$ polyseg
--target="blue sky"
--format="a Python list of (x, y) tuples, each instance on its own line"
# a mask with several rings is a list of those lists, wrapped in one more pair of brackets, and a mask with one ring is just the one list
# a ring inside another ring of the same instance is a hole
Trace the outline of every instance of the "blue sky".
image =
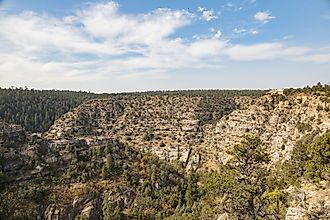
[(276, 1), (258, 0), (222, 0), (216, 1), (162, 0), (152, 1), (142, 0), (102, 1), (58, 0), (54, 1), (46, 0), (0, 0), (0, 87), (23, 86), (44, 89), (54, 88), (59, 89), (85, 90), (99, 92), (175, 89), (228, 88), (264, 88), (297, 87), (314, 84), (319, 81), (325, 83), (330, 82), (330, 0), (309, 1), (305, 0)]

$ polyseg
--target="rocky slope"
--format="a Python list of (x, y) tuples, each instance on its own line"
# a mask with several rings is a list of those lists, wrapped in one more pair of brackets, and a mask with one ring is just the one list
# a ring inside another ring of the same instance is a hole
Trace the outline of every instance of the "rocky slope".
[[(196, 163), (201, 159), (198, 147), (204, 142), (204, 127), (213, 123), (218, 119), (243, 105), (248, 102), (251, 98), (246, 97), (230, 98), (226, 99), (218, 98), (191, 96), (137, 96), (135, 97), (123, 97), (107, 99), (96, 99), (79, 106), (56, 121), (49, 131), (44, 134), (44, 137), (55, 146), (60, 148), (77, 139), (84, 139), (87, 143), (94, 142), (101, 142), (110, 138), (116, 138), (125, 143), (138, 148), (143, 151), (151, 152), (157, 154), (160, 158), (172, 161), (177, 160)], [(212, 104), (212, 108), (207, 107)]]
[[(231, 157), (226, 153), (248, 133), (259, 135), (271, 156), (273, 168), (289, 159), (296, 143), (307, 135), (320, 136), (330, 129), (330, 99), (324, 93), (287, 93), (282, 90), (275, 90), (258, 98), (246, 97), (227, 97), (187, 95), (121, 95), (108, 98), (90, 100), (60, 117), (47, 132), (41, 134), (25, 132), (21, 126), (0, 123), (0, 183), (11, 184), (7, 193), (13, 197), (22, 198), (32, 192), (35, 203), (30, 203), (29, 209), (35, 210), (37, 216), (42, 211), (44, 219), (100, 219), (103, 213), (114, 214), (116, 209), (121, 216), (108, 219), (138, 219), (140, 215), (147, 217), (160, 213), (159, 220), (162, 216), (170, 216), (179, 203), (185, 208), (189, 203), (186, 198), (191, 194), (190, 177), (185, 175), (191, 171), (217, 170), (219, 164), (225, 163)], [(287, 189), (292, 198), (286, 217), (287, 220), (307, 218), (308, 214), (329, 207), (328, 198), (330, 198), (329, 183), (324, 181), (321, 185), (305, 184), (299, 189)], [(144, 196), (158, 204), (147, 204), (144, 214), (135, 204), (145, 204)], [(50, 194), (48, 202), (41, 206), (37, 205), (46, 193)], [(24, 210), (25, 206), (19, 202), (15, 207)], [(117, 171), (109, 176), (105, 176), (109, 169)], [(35, 185), (42, 186), (41, 192), (34, 190)], [(0, 199), (7, 198), (8, 194), (0, 194)], [(159, 208), (165, 204), (167, 208), (164, 212)], [(110, 207), (111, 210), (102, 210), (102, 207)], [(157, 155), (161, 162), (150, 155)], [(9, 181), (1, 176), (4, 172)], [(173, 162), (169, 166), (164, 160)], [(17, 190), (18, 185), (26, 188)], [(54, 184), (51, 189), (46, 184)], [(10, 212), (9, 208), (0, 212)], [(9, 199), (6, 204), (13, 203)], [(175, 168), (179, 164), (180, 169)]]
[(215, 149), (218, 161), (226, 161), (228, 158), (225, 153), (226, 150), (234, 145), (237, 141), (241, 140), (246, 133), (251, 133), (260, 136), (264, 144), (268, 147), (274, 162), (279, 161), (283, 161), (289, 159), (293, 148), (296, 142), (306, 135), (315, 132), (320, 135), (330, 129), (330, 104), (328, 99), (323, 96), (300, 93), (288, 96), (284, 94), (282, 90), (273, 91), (238, 110), (235, 111), (219, 120), (216, 125), (208, 128), (206, 133), (207, 149)]
[(153, 96), (126, 98), (100, 99), (90, 101), (78, 107), (58, 120), (45, 135), (46, 139), (57, 145), (64, 145), (78, 139), (83, 139), (87, 142), (99, 142), (113, 137), (139, 149), (157, 154), (160, 158), (173, 161), (177, 159), (202, 164), (204, 168), (211, 168), (228, 159), (227, 150), (242, 139), (246, 133), (251, 133), (260, 136), (265, 145), (269, 148), (274, 162), (290, 159), (291, 152), (297, 140), (312, 132), (322, 134), (330, 129), (330, 120), (329, 103), (322, 96), (304, 94), (284, 95), (282, 91), (273, 91), (255, 100), (247, 97), (223, 100), (212, 99), (206, 101), (216, 106), (225, 106), (225, 108), (216, 108), (206, 111), (202, 106), (206, 102), (202, 97), (172, 96)]
[(38, 153), (38, 148), (33, 142), (37, 141), (38, 138), (40, 138), (40, 134), (31, 134), (26, 132), (21, 126), (17, 125), (0, 122), (0, 171), (4, 172), (7, 175), (14, 178), (14, 181), (20, 181), (23, 179), (30, 179), (41, 173), (42, 168), (39, 166), (34, 166), (34, 161), (37, 157)]
[[(296, 188), (294, 187), (287, 189), (291, 196), (291, 205), (288, 209), (286, 215), (286, 220), (294, 220), (317, 219), (330, 219), (330, 182), (324, 181), (317, 185), (313, 184), (303, 184), (301, 188)], [(318, 213), (322, 213), (318, 215)]]

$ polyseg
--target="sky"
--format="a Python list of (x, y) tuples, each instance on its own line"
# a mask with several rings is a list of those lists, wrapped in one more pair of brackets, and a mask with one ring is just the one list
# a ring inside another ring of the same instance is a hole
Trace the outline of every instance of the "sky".
[(51, 0), (0, 0), (0, 87), (8, 87), (12, 86), (42, 89), (59, 89), (80, 90), (96, 92), (110, 92), (189, 89), (238, 89), (253, 88), (264, 89), (273, 88), (296, 87), (330, 82), (330, 0), (309, 1), (305, 0), (194, 0), (119, 0), (115, 1)]

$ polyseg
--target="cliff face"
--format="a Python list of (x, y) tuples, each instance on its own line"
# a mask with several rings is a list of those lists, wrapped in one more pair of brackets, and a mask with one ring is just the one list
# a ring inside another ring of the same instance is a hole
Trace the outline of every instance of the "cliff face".
[(5, 173), (10, 176), (15, 177), (15, 180), (19, 180), (23, 178), (30, 178), (36, 174), (36, 173), (40, 173), (38, 169), (32, 169), (28, 171), (24, 169), (30, 166), (29, 162), (31, 161), (30, 159), (37, 155), (37, 147), (32, 144), (28, 144), (28, 139), (32, 138), (36, 138), (37, 134), (31, 135), (27, 134), (25, 130), (21, 126), (17, 125), (0, 122), (0, 171)]
[(264, 144), (268, 147), (274, 162), (283, 161), (289, 159), (293, 148), (296, 142), (306, 135), (315, 132), (320, 135), (330, 129), (330, 114), (329, 110), (330, 104), (324, 97), (315, 95), (297, 94), (288, 96), (284, 95), (282, 91), (276, 91), (268, 94), (254, 101), (253, 104), (247, 105), (220, 119), (215, 126), (209, 128), (205, 135), (208, 142), (207, 147), (211, 149), (215, 147), (218, 161), (226, 161), (228, 158), (224, 151), (240, 141), (246, 133), (251, 133), (260, 136)]
[[(250, 133), (258, 135), (271, 154), (273, 167), (290, 158), (291, 153), (297, 142), (308, 134), (321, 135), (330, 129), (330, 103), (329, 98), (321, 94), (296, 93), (288, 95), (279, 90), (267, 94), (258, 98), (243, 97), (225, 98), (202, 96), (167, 96), (163, 95), (143, 96), (116, 96), (106, 99), (97, 99), (86, 102), (64, 115), (44, 134), (27, 134), (21, 126), (0, 123), (1, 171), (13, 179), (12, 182), (24, 184), (50, 176), (54, 173), (60, 173), (61, 178), (73, 184), (60, 186), (53, 196), (60, 201), (68, 200), (58, 208), (53, 200), (41, 209), (46, 219), (73, 219), (77, 217), (92, 219), (100, 219), (103, 203), (112, 204), (107, 207), (114, 208), (119, 207), (123, 210), (131, 210), (132, 204), (140, 199), (135, 188), (126, 186), (125, 172), (133, 167), (142, 173), (137, 174), (141, 185), (148, 185), (143, 182), (151, 180), (150, 189), (157, 191), (171, 183), (174, 188), (179, 185), (183, 174), (170, 172), (160, 176), (166, 166), (160, 162), (156, 163), (164, 167), (149, 171), (154, 164), (153, 159), (143, 159), (139, 152), (149, 152), (167, 161), (183, 161), (184, 169), (215, 170), (219, 164), (227, 161), (231, 157), (225, 152), (242, 140), (245, 134)], [(313, 185), (305, 185), (299, 190), (287, 190), (294, 197), (285, 219), (304, 219), (312, 209), (322, 209), (322, 205), (328, 207), (329, 183), (325, 183), (320, 187)], [(103, 178), (99, 171), (106, 164), (111, 164), (113, 171), (125, 167), (122, 172), (113, 174), (116, 178), (104, 181), (99, 181)], [(94, 180), (91, 184), (83, 183), (74, 176)], [(135, 149), (128, 153), (127, 146)], [(115, 151), (105, 153), (107, 148)], [(144, 173), (154, 174), (149, 177)], [(143, 169), (139, 164), (144, 164)]]
[(65, 145), (69, 142), (78, 139), (83, 139), (88, 142), (98, 142), (111, 138), (115, 138), (139, 149), (157, 154), (160, 158), (172, 161), (177, 159), (201, 164), (203, 168), (214, 167), (217, 163), (224, 162), (229, 158), (226, 151), (241, 140), (245, 134), (250, 133), (260, 136), (264, 144), (268, 147), (274, 162), (290, 159), (291, 152), (296, 142), (304, 136), (312, 132), (321, 134), (330, 129), (330, 120), (329, 103), (321, 96), (301, 94), (284, 95), (282, 90), (267, 94), (257, 99), (242, 97), (223, 100), (198, 97), (176, 96), (153, 96), (92, 100), (76, 108), (59, 119), (55, 123), (45, 135), (45, 138), (56, 145)]
[(79, 139), (84, 139), (87, 143), (94, 142), (99, 142), (110, 138), (117, 139), (141, 150), (157, 154), (162, 159), (188, 161), (196, 163), (200, 160), (200, 156), (198, 146), (204, 142), (204, 128), (223, 116), (230, 113), (249, 100), (249, 98), (232, 98), (224, 99), (199, 97), (179, 96), (141, 96), (137, 97), (121, 97), (117, 98), (92, 100), (74, 109), (55, 122), (48, 132), (44, 134), (45, 139), (51, 142), (56, 146), (65, 145), (69, 142)]

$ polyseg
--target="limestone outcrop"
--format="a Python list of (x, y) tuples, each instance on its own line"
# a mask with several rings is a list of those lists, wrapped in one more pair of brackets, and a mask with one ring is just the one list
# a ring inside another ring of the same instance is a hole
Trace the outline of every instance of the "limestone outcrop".
[[(302, 94), (285, 95), (281, 89), (269, 93), (257, 99), (246, 97), (229, 98), (224, 102), (223, 100), (194, 96), (143, 96), (129, 97), (121, 96), (108, 99), (96, 99), (81, 105), (63, 116), (44, 134), (44, 138), (54, 144), (62, 147), (71, 142), (76, 142), (78, 139), (101, 144), (102, 140), (116, 139), (142, 150), (157, 154), (160, 158), (172, 161), (178, 159), (182, 161), (190, 160), (196, 163), (201, 162), (205, 168), (214, 168), (218, 163), (225, 162), (229, 158), (226, 151), (235, 144), (240, 142), (244, 135), (249, 133), (260, 136), (263, 142), (268, 148), (274, 162), (283, 161), (289, 159), (293, 148), (296, 142), (307, 134), (314, 132), (320, 135), (330, 129), (330, 114), (329, 110), (330, 104), (321, 96)], [(216, 106), (222, 104), (220, 108), (208, 107), (212, 104)]]

